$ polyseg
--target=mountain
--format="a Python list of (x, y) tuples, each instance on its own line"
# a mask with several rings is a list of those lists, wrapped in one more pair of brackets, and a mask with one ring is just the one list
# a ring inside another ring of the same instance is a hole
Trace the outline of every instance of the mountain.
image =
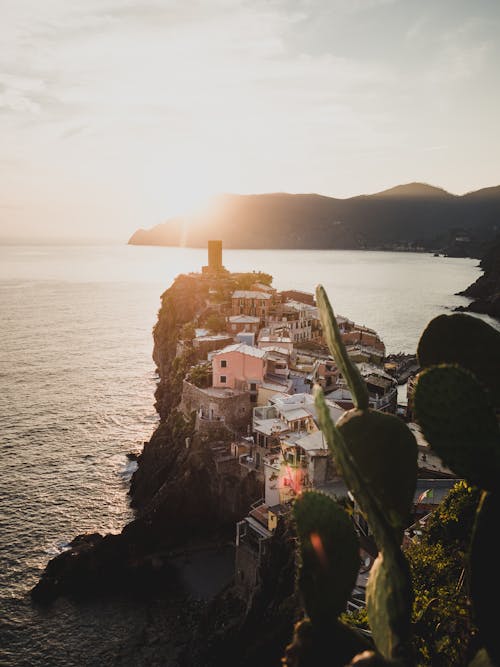
[(458, 196), (427, 184), (410, 183), (373, 194), (341, 199), (314, 194), (296, 194), (280, 193), (248, 195), (227, 194), (216, 197), (206, 209), (196, 215), (173, 218), (150, 229), (138, 229), (129, 240), (129, 244), (204, 247), (210, 238), (222, 238), (225, 248), (354, 249), (420, 247), (447, 252), (451, 247), (451, 254), (478, 256), (480, 243), (491, 239), (500, 227), (500, 186), (488, 188)]
[(426, 197), (429, 198), (456, 197), (441, 188), (422, 183), (414, 182), (409, 184), (399, 185), (370, 196), (373, 197), (414, 198)]

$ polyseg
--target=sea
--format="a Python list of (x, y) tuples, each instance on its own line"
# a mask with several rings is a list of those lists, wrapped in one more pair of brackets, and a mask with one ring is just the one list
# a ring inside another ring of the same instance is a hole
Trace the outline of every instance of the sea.
[[(133, 518), (127, 493), (135, 464), (126, 454), (139, 453), (157, 424), (153, 395), (157, 378), (152, 356), (152, 330), (163, 293), (178, 274), (199, 270), (208, 261), (204, 249), (126, 246), (118, 245), (0, 246), (0, 666), (28, 666), (167, 665), (159, 650), (144, 651), (152, 614), (163, 615), (167, 627), (172, 609), (159, 607), (154, 611), (144, 602), (128, 599), (125, 589), (122, 596), (85, 603), (62, 599), (47, 608), (32, 604), (29, 594), (50, 558), (62, 552), (76, 535), (91, 532), (117, 532)], [(431, 254), (358, 251), (224, 250), (223, 262), (230, 271), (263, 271), (273, 275), (275, 288), (313, 291), (319, 283), (326, 288), (335, 312), (378, 331), (389, 353), (414, 353), (420, 334), (429, 320), (469, 301), (455, 295), (481, 275), (477, 260), (436, 257)]]

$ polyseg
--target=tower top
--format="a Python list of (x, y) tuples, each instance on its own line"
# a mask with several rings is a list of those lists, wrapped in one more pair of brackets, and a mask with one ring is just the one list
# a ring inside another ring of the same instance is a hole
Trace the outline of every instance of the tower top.
[(203, 273), (215, 274), (225, 270), (222, 261), (222, 240), (208, 240), (208, 266), (201, 267)]

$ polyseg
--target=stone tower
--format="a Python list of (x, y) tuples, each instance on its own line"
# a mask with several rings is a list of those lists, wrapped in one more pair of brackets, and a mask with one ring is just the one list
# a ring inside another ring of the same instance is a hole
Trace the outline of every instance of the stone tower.
[(208, 240), (208, 268), (210, 272), (216, 272), (220, 271), (223, 267), (222, 262), (222, 240)]
[(222, 263), (222, 240), (208, 240), (208, 266), (203, 266), (202, 269), (203, 274), (217, 274), (226, 271)]

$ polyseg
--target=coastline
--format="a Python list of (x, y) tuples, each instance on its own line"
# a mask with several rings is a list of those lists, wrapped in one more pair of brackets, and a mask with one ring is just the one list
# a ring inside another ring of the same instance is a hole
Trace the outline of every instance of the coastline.
[[(232, 539), (233, 538), (234, 540), (234, 527), (232, 525), (229, 527), (229, 531)], [(135, 571), (131, 571), (130, 576), (135, 577), (135, 576), (137, 572), (137, 568)], [(291, 576), (293, 580), (293, 571), (291, 575)], [(123, 579), (127, 579), (126, 575)], [(97, 592), (99, 594), (100, 594), (98, 590)], [(337, 256), (334, 257), (337, 258)]]

